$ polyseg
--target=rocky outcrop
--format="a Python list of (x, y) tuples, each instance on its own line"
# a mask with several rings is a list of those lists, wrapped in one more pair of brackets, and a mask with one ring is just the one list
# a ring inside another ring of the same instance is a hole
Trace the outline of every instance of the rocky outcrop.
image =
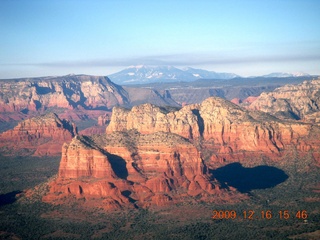
[[(108, 112), (101, 115), (93, 117), (95, 119), (97, 119), (97, 124), (85, 128), (80, 131), (79, 132), (80, 135), (90, 136), (96, 134), (104, 134), (105, 132), (106, 126), (109, 124), (111, 116), (111, 112)], [(97, 110), (96, 110), (94, 111), (99, 111)], [(92, 118), (90, 117), (89, 117), (87, 118)]]
[(101, 126), (105, 126), (109, 124), (111, 118), (110, 115), (112, 114), (107, 114), (107, 113), (103, 115), (100, 115), (98, 118), (98, 125)]
[(141, 133), (146, 134), (154, 133), (160, 131), (174, 133), (191, 140), (203, 139), (217, 154), (227, 154), (232, 155), (242, 151), (253, 152), (261, 152), (279, 155), (288, 145), (306, 142), (310, 133), (311, 125), (297, 122), (284, 122), (270, 115), (255, 111), (248, 111), (230, 102), (220, 98), (212, 97), (207, 99), (200, 104), (188, 105), (176, 111), (158, 107), (150, 104), (146, 104), (134, 107), (130, 111), (126, 109), (115, 107), (113, 113), (110, 123), (106, 131), (108, 134), (114, 131), (122, 131), (134, 129)]
[(111, 112), (103, 110), (95, 110), (77, 109), (71, 110), (59, 109), (59, 117), (62, 118), (66, 119), (70, 121), (76, 121), (74, 122), (85, 121), (91, 119), (96, 120), (100, 117), (99, 116), (106, 114), (110, 114)]
[(63, 178), (76, 178), (85, 177), (104, 178), (109, 177), (114, 179), (115, 175), (108, 160), (107, 156), (103, 154), (100, 149), (90, 142), (89, 138), (87, 137), (76, 136), (69, 144), (65, 143), (62, 148), (62, 155), (59, 172), (59, 176)]
[(53, 113), (48, 114), (28, 119), (21, 122), (13, 129), (7, 131), (0, 134), (0, 144), (2, 151), (8, 154), (23, 154), (46, 155), (57, 155), (61, 153), (61, 147), (63, 143), (71, 140), (77, 133), (76, 126), (68, 121), (59, 119), (57, 115)]
[(141, 133), (145, 134), (152, 133), (160, 131), (166, 132), (175, 133), (184, 137), (188, 138), (199, 137), (200, 134), (197, 123), (197, 115), (193, 113), (191, 108), (185, 107), (184, 110), (178, 111), (174, 111), (178, 109), (170, 108), (163, 108), (150, 104), (143, 104), (132, 108), (131, 111), (122, 108), (116, 107), (113, 110), (113, 112), (109, 126), (107, 128), (107, 134), (116, 131), (121, 131), (126, 130), (135, 129)]
[(152, 134), (142, 135), (137, 132), (131, 131), (120, 133), (113, 133), (104, 138), (98, 137), (93, 138), (76, 136), (70, 143), (63, 146), (58, 178), (50, 184), (50, 192), (44, 197), (44, 201), (59, 203), (64, 197), (73, 196), (91, 201), (97, 198), (101, 199), (99, 206), (108, 209), (116, 209), (126, 207), (145, 207), (153, 205), (162, 205), (190, 200), (193, 196), (198, 196), (198, 200), (213, 200), (215, 195), (222, 192), (218, 184), (211, 181), (211, 177), (196, 148), (188, 141), (174, 134), (160, 132)]
[(230, 101), (231, 102), (238, 105), (242, 102), (241, 99), (237, 98), (235, 98)]
[(17, 79), (4, 80), (0, 80), (0, 121), (7, 121), (19, 119), (25, 119), (35, 115), (42, 114), (48, 110), (57, 112), (62, 117), (74, 121), (82, 120), (86, 118), (91, 118), (96, 119), (100, 116), (109, 111), (115, 106), (130, 106), (147, 102), (151, 102), (160, 105), (170, 105), (179, 106), (176, 102), (171, 99), (169, 94), (165, 91), (164, 92), (142, 88), (124, 88), (111, 82), (107, 77), (100, 76), (78, 75), (69, 75), (65, 76)]
[(105, 135), (94, 135), (90, 137), (75, 137), (71, 143), (63, 146), (61, 162), (57, 179), (50, 183), (50, 191), (42, 200), (59, 204), (67, 199), (80, 198), (86, 203), (107, 209), (135, 208), (166, 205), (172, 203), (207, 201), (214, 201), (224, 196), (237, 194), (233, 188), (221, 188), (219, 182), (214, 179), (208, 168), (220, 167), (224, 162), (241, 161), (258, 165), (263, 163), (257, 157), (265, 156), (275, 161), (285, 160), (286, 154), (307, 154), (310, 159), (320, 162), (320, 144), (319, 140), (320, 128), (315, 125), (292, 121), (284, 121), (265, 113), (257, 111), (249, 111), (221, 98), (211, 97), (199, 104), (188, 105), (180, 109), (159, 107), (151, 104), (145, 104), (133, 107), (131, 110), (115, 107)]
[(104, 134), (105, 132), (106, 127), (104, 126), (97, 126), (95, 125), (84, 129), (80, 131), (79, 130), (79, 135), (92, 136), (90, 135), (100, 134)]
[(4, 80), (0, 81), (0, 87), (2, 90), (0, 97), (0, 112), (35, 111), (55, 107), (69, 109), (81, 108), (86, 109), (109, 109), (116, 105), (124, 105), (128, 103), (127, 94), (121, 87), (113, 83), (106, 77), (101, 77), (82, 75), (67, 75), (69, 76), (57, 77), (35, 78), (28, 79)]
[(308, 115), (320, 111), (320, 79), (317, 80), (307, 81), (297, 85), (287, 85), (278, 88), (271, 92), (267, 93), (262, 93), (257, 100), (252, 103), (249, 107), (249, 109), (259, 110), (265, 112), (272, 114), (282, 119), (295, 119), (299, 120), (304, 118)]
[(254, 96), (250, 96), (248, 97), (242, 101), (242, 102), (246, 104), (250, 104), (254, 102), (254, 101), (258, 99), (258, 97)]

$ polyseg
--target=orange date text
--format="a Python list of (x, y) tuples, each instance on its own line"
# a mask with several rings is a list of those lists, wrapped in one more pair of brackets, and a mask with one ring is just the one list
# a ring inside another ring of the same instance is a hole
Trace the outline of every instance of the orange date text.
[(298, 219), (306, 220), (308, 217), (307, 211), (305, 210), (294, 211), (284, 210), (275, 211), (267, 210), (262, 210), (258, 211), (254, 210), (248, 210), (238, 211), (238, 212), (234, 210), (213, 210), (212, 213), (212, 219), (220, 220), (223, 219), (245, 219), (249, 220), (262, 219), (270, 220), (271, 219), (276, 218), (284, 220), (293, 219), (293, 218)]

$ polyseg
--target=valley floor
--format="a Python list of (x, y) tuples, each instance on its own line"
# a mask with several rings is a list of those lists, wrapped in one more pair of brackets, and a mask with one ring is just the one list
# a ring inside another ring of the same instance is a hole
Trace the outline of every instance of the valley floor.
[[(298, 165), (289, 167), (277, 163), (273, 166), (283, 170), (288, 176), (287, 180), (274, 187), (263, 189), (255, 189), (248, 192), (249, 199), (233, 204), (227, 202), (191, 204), (181, 204), (164, 208), (137, 210), (124, 210), (120, 212), (105, 212), (99, 209), (83, 209), (77, 204), (53, 206), (39, 201), (40, 197), (27, 198), (22, 195), (24, 190), (38, 186), (52, 178), (58, 172), (59, 158), (12, 158), (0, 156), (0, 174), (1, 178), (0, 187), (0, 239), (185, 239), (302, 239), (320, 239), (320, 168), (302, 168)], [(302, 162), (306, 159), (298, 159)]]

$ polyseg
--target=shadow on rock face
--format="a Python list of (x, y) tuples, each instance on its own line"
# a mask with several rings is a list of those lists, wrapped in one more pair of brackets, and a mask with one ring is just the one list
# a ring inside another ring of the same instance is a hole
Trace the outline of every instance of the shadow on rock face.
[(123, 179), (127, 179), (128, 175), (128, 171), (126, 167), (126, 161), (122, 158), (119, 156), (111, 154), (107, 154), (109, 161), (113, 170), (118, 177)]
[(285, 181), (289, 176), (282, 170), (275, 167), (269, 166), (257, 166), (252, 168), (248, 168), (244, 167), (239, 163), (232, 163), (220, 168), (214, 170), (210, 170), (214, 178), (220, 182), (222, 187), (227, 188), (227, 186), (231, 186), (235, 188), (239, 191), (243, 193), (247, 193), (254, 189), (262, 189), (271, 188)]
[(12, 191), (14, 192), (10, 192), (5, 194), (1, 194), (0, 197), (0, 207), (4, 205), (11, 204), (15, 202), (16, 200), (16, 195), (22, 192), (20, 191)]

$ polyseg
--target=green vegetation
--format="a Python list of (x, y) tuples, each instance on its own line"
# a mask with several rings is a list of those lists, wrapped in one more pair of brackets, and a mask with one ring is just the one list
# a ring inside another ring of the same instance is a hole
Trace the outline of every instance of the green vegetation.
[[(272, 188), (251, 190), (250, 199), (236, 204), (226, 204), (204, 203), (195, 205), (191, 204), (184, 204), (158, 209), (125, 210), (111, 213), (95, 208), (81, 208), (78, 204), (52, 205), (38, 201), (29, 202), (22, 198), (17, 201), (0, 206), (0, 238), (14, 234), (22, 239), (38, 239), (43, 238), (56, 239), (184, 239), (287, 239), (291, 236), (314, 232), (320, 228), (320, 215), (319, 194), (312, 190), (318, 189), (320, 180), (319, 168), (314, 167), (308, 168), (312, 162), (309, 155), (301, 159), (291, 159), (290, 164), (295, 164), (295, 167), (278, 163), (271, 164), (282, 169), (289, 177), (286, 181)], [(0, 157), (1, 170), (0, 196), (15, 191), (33, 187), (45, 181), (57, 173), (59, 158), (18, 158)], [(212, 219), (212, 210), (225, 211), (234, 211), (238, 214), (236, 219)], [(296, 214), (300, 211), (306, 211), (307, 219)], [(284, 213), (286, 209), (290, 215), (289, 219), (284, 219)], [(253, 219), (249, 219), (249, 211), (254, 211)], [(268, 218), (267, 211), (271, 211), (272, 217)], [(244, 217), (244, 210), (247, 214), (247, 218)]]
[(21, 191), (28, 188), (31, 188), (45, 181), (57, 173), (59, 167), (60, 157), (33, 157), (29, 156), (23, 157), (11, 157), (0, 155), (0, 174), (1, 178), (0, 185), (0, 194), (4, 194), (13, 191)]
[(0, 133), (4, 132), (10, 129), (13, 129), (16, 125), (17, 127), (17, 125), (19, 121), (16, 121), (12, 120), (8, 122), (0, 122)]

